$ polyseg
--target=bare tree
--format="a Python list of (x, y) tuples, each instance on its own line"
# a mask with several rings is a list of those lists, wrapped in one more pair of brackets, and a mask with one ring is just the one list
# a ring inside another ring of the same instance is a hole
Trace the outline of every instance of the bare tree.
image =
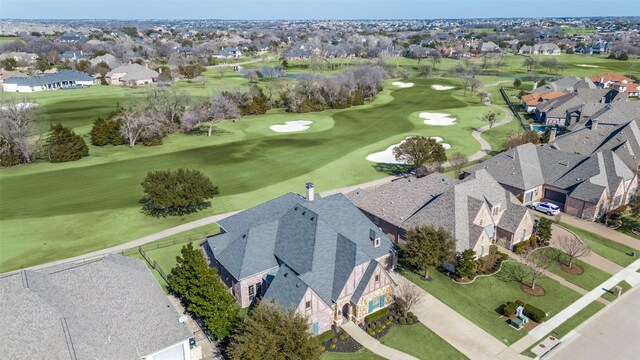
[(456, 176), (457, 177), (459, 177), (462, 173), (463, 169), (467, 166), (468, 162), (468, 160), (466, 156), (459, 152), (456, 152), (449, 157), (449, 163), (452, 169)]
[(213, 126), (217, 123), (223, 120), (239, 118), (240, 116), (240, 111), (235, 103), (221, 95), (215, 95), (204, 105), (201, 112), (203, 121), (209, 121), (210, 123), (208, 131), (208, 138), (212, 135)]
[(565, 235), (567, 236), (561, 236), (558, 240), (558, 248), (566, 254), (569, 259), (568, 267), (571, 268), (573, 260), (579, 258), (587, 256), (591, 251), (590, 249), (582, 240), (575, 236)]
[(38, 123), (40, 119), (35, 110), (35, 105), (26, 98), (22, 99), (13, 98), (0, 102), (0, 140), (2, 140), (3, 146), (0, 153), (11, 152), (19, 156), (21, 163), (28, 163), (32, 162), (38, 146), (37, 139), (34, 139), (38, 132)]
[(134, 108), (123, 109), (117, 119), (121, 120), (122, 124), (120, 130), (123, 136), (128, 140), (130, 148), (131, 147), (135, 146), (136, 142), (142, 138), (149, 138), (158, 136), (162, 134), (163, 128), (166, 123), (166, 118), (157, 116), (150, 108), (142, 108), (138, 107)]
[(189, 102), (189, 97), (185, 92), (179, 89), (176, 84), (166, 87), (151, 86), (147, 88), (144, 100), (141, 106), (149, 109), (156, 113), (159, 116), (165, 118), (160, 122), (169, 124), (171, 126), (178, 124), (180, 116), (184, 113), (186, 107)]
[(477, 78), (473, 77), (469, 80), (469, 86), (472, 93), (472, 94), (479, 90), (482, 85), (481, 83)]
[(395, 289), (395, 297), (396, 303), (399, 307), (405, 318), (409, 312), (421, 301), (424, 296), (424, 292), (419, 288), (408, 280), (404, 278), (402, 278)]
[(524, 261), (525, 265), (529, 268), (529, 277), (531, 280), (531, 289), (535, 289), (536, 281), (544, 276), (545, 272), (553, 265), (557, 263), (557, 257), (552, 249), (547, 248), (543, 248), (533, 253), (528, 257)]

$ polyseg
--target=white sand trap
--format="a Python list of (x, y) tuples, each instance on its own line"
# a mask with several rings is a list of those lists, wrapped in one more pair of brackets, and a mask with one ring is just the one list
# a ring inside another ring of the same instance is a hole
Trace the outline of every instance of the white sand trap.
[[(383, 151), (375, 153), (368, 155), (365, 159), (369, 161), (377, 163), (396, 164), (404, 165), (407, 162), (396, 160), (395, 156), (393, 153), (393, 149), (403, 143), (406, 139), (400, 143), (392, 145)], [(436, 141), (436, 142), (441, 144), (446, 151), (451, 148), (451, 144), (441, 143), (443, 139), (440, 137), (430, 137)]]
[(455, 124), (457, 118), (452, 118), (449, 114), (439, 113), (421, 112), (418, 116), (424, 119), (424, 123), (428, 125), (441, 126), (450, 126)]
[(435, 84), (437, 85), (432, 85), (431, 87), (435, 90), (441, 91), (454, 89), (454, 86), (446, 86)]
[(278, 124), (270, 126), (270, 129), (275, 132), (296, 132), (303, 131), (309, 129), (309, 125), (313, 123), (312, 121), (304, 121), (301, 120), (297, 121), (289, 121), (284, 124)]
[(414, 85), (414, 83), (406, 82), (408, 83), (397, 81), (398, 82), (394, 82), (391, 84), (400, 88), (406, 88), (413, 87)]
[[(36, 107), (39, 105), (35, 103), (21, 103), (23, 102), (15, 104), (16, 108), (21, 109), (21, 110), (24, 109)], [(1, 108), (0, 106), (0, 110), (5, 110), (9, 109), (10, 106), (2, 106)]]
[(601, 67), (596, 65), (582, 64), (577, 64), (575, 65), (579, 67), (594, 68), (598, 68)]

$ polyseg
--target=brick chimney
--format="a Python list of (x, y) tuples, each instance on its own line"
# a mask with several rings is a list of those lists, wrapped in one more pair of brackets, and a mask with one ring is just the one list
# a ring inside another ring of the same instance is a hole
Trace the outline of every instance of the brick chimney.
[(591, 122), (591, 130), (596, 130), (598, 125), (598, 120), (596, 119), (592, 119)]
[(549, 143), (555, 140), (557, 133), (557, 127), (553, 126), (555, 127), (551, 128), (549, 139)]
[(313, 201), (314, 199), (314, 185), (312, 182), (308, 182), (305, 184), (306, 190), (306, 196), (309, 201)]

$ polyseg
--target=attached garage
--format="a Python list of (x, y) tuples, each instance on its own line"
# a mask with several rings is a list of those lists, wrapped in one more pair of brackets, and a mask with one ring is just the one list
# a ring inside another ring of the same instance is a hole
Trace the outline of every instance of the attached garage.
[(564, 205), (566, 201), (566, 194), (564, 193), (549, 189), (545, 189), (544, 192), (544, 198), (553, 202), (559, 203)]

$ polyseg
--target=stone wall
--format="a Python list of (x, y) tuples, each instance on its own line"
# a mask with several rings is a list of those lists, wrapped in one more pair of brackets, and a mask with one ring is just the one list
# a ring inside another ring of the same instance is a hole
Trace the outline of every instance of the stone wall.
[[(384, 295), (385, 297), (385, 307), (389, 306), (395, 302), (394, 290), (395, 284), (390, 284), (388, 285), (377, 289), (362, 296), (360, 300), (357, 305), (355, 315), (355, 322), (359, 323), (363, 322), (365, 318), (369, 313), (369, 301), (377, 297)], [(377, 308), (372, 311), (375, 312), (382, 308)]]

